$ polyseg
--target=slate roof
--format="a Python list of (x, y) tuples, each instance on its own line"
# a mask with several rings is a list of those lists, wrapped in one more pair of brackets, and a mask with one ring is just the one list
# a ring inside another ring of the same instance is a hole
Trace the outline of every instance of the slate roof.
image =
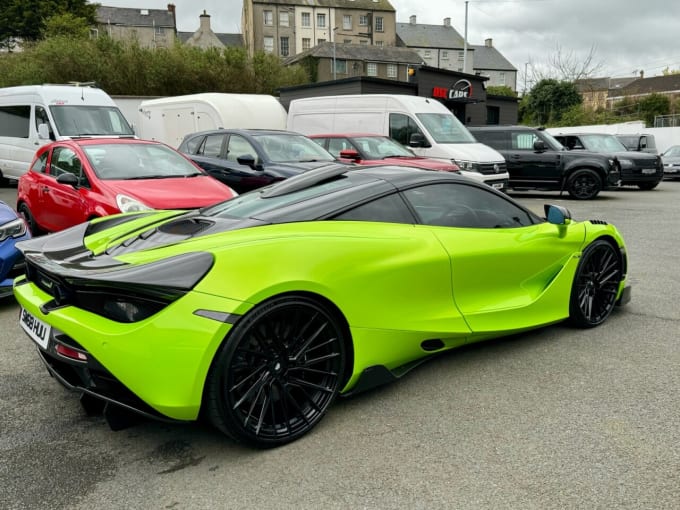
[(397, 36), (403, 46), (423, 48), (462, 49), (464, 45), (463, 37), (451, 26), (426, 24), (396, 23), (396, 30)]
[(104, 24), (144, 27), (163, 27), (175, 29), (175, 21), (172, 13), (168, 10), (156, 9), (123, 8), (103, 6), (99, 5), (96, 11), (96, 18), (99, 23)]
[(515, 71), (517, 70), (494, 46), (478, 45), (471, 46), (474, 50), (474, 69), (492, 70), (501, 71)]
[(680, 75), (676, 74), (670, 74), (672, 75), (658, 76), (647, 78), (640, 78), (633, 81), (626, 86), (616, 90), (616, 94), (621, 96), (646, 94), (676, 92), (680, 91)]
[(596, 78), (591, 78), (574, 81), (579, 92), (585, 92), (604, 91), (612, 89), (621, 89), (639, 78), (635, 77), (618, 78), (602, 77), (598, 77)]
[[(384, 47), (362, 44), (353, 44), (335, 43), (335, 59), (375, 62), (418, 64), (423, 64), (422, 57), (416, 52), (408, 48), (400, 47), (382, 46)], [(310, 49), (288, 58), (283, 62), (287, 65), (296, 63), (309, 56), (317, 58), (333, 58), (333, 42), (324, 42)]]
[[(225, 47), (243, 47), (244, 45), (243, 41), (242, 34), (236, 33), (215, 33), (215, 35)], [(177, 36), (179, 40), (183, 43), (185, 43), (193, 36), (195, 32), (183, 32), (177, 32)]]
[(387, 11), (396, 12), (394, 8), (388, 0), (253, 0), (253, 4), (286, 5), (300, 7), (308, 6), (313, 7), (347, 9), (357, 9), (369, 11)]

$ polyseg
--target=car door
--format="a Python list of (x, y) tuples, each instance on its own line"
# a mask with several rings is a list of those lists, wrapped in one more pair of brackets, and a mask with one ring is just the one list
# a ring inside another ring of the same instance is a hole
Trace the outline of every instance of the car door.
[(57, 231), (83, 222), (88, 219), (88, 209), (86, 201), (81, 191), (70, 185), (58, 183), (56, 178), (65, 173), (72, 173), (77, 177), (79, 182), (83, 183), (83, 171), (81, 159), (72, 148), (57, 145), (52, 151), (47, 173), (43, 175), (43, 179), (39, 186), (39, 206), (35, 210), (34, 214), (39, 224), (49, 231)]
[(548, 223), (499, 194), (481, 187), (462, 183), (438, 183), (405, 190), (403, 195), (417, 215), (421, 228), (431, 229), (448, 252), (451, 260), (453, 300), (474, 333), (491, 333), (503, 330), (520, 330), (539, 323), (547, 323), (565, 318), (568, 313), (571, 276), (570, 268), (575, 266), (584, 237), (584, 225), (560, 226)]
[(543, 184), (547, 187), (556, 187), (561, 179), (561, 156), (558, 151), (553, 150), (550, 146), (533, 131), (518, 130), (510, 132), (510, 148), (504, 155), (507, 162), (511, 184), (519, 187), (523, 184), (532, 187), (539, 187)]

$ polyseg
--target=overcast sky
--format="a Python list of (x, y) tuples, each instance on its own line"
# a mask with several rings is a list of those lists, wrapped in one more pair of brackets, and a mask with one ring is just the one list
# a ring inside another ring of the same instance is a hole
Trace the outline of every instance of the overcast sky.
[[(672, 69), (680, 69), (680, 0), (469, 0), (468, 5), (468, 44), (484, 44), (485, 39), (492, 38), (494, 46), (518, 69), (518, 89), (522, 88), (525, 68), (531, 81), (531, 67), (542, 68), (560, 51), (563, 58), (583, 63), (593, 48), (594, 64), (603, 64), (598, 76), (623, 77), (644, 72), (646, 77), (658, 75), (668, 66)], [(192, 32), (199, 27), (199, 15), (205, 10), (211, 17), (212, 29), (217, 32), (241, 33), (242, 0), (100, 0), (100, 4), (109, 6), (165, 9), (170, 2), (176, 5), (178, 30)], [(408, 22), (411, 15), (417, 15), (417, 23), (442, 24), (444, 18), (450, 17), (453, 26), (463, 36), (465, 31), (465, 0), (390, 0), (397, 12), (397, 22)]]

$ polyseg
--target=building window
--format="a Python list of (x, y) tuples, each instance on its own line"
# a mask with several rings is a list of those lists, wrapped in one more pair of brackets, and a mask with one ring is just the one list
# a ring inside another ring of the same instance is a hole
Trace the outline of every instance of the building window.
[(274, 38), (270, 36), (265, 36), (263, 39), (263, 43), (264, 51), (268, 53), (273, 53), (274, 47)]
[(99, 35), (98, 29), (94, 28), (90, 28), (90, 38), (94, 38), (94, 39), (98, 38), (98, 33)]
[(431, 54), (430, 50), (425, 50), (424, 53), (424, 58), (428, 59), (431, 58)]
[(383, 17), (381, 17), (377, 16), (375, 19), (375, 30), (378, 32), (382, 32), (384, 31), (383, 26)]
[(311, 39), (309, 38), (302, 38), (302, 50), (309, 50), (311, 47)]
[(350, 15), (343, 15), (343, 30), (352, 30), (352, 16)]
[(273, 11), (269, 10), (264, 10), (263, 13), (264, 21), (264, 25), (273, 25)]
[(156, 26), (155, 29), (155, 34), (158, 35), (164, 35), (165, 33), (165, 27), (160, 26)]
[(289, 56), (289, 37), (280, 37), (280, 55), (286, 57), (284, 56)]
[(377, 76), (377, 64), (375, 63), (367, 63), (367, 76)]
[(360, 44), (364, 45), (368, 45), (368, 40), (364, 39), (361, 39), (360, 42)]
[(362, 26), (368, 26), (368, 16), (366, 15), (360, 15), (359, 20), (359, 25)]
[(397, 65), (393, 64), (388, 64), (387, 67), (387, 77), (390, 78), (397, 78)]
[(458, 61), (460, 61), (460, 62), (464, 61), (464, 51), (458, 51)]
[(499, 72), (499, 85), (506, 85), (505, 74), (504, 72)]
[(336, 60), (335, 63), (335, 73), (338, 74), (347, 74), (347, 61), (345, 60)]
[(317, 27), (320, 28), (325, 28), (326, 26), (326, 14), (317, 14)]
[(344, 39), (343, 42), (345, 44), (350, 44), (352, 43), (352, 39)]
[(280, 26), (284, 27), (288, 27), (289, 25), (289, 12), (287, 11), (281, 11), (279, 14), (279, 22)]
[(379, 40), (377, 41), (375, 41), (375, 46), (382, 47), (383, 45), (383, 41)]
[(441, 55), (442, 60), (448, 60), (448, 51), (442, 50)]
[(301, 26), (304, 27), (311, 27), (311, 16), (309, 12), (302, 12), (301, 15)]
[(324, 38), (321, 38), (317, 39), (317, 45), (326, 42), (326, 39)]

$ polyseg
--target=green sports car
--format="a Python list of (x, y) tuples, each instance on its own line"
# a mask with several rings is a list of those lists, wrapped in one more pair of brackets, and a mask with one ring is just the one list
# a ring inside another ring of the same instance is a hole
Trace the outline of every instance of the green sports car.
[(319, 422), (336, 396), (355, 393), (394, 380), (430, 356), (465, 344), (519, 332), (567, 319), (584, 329), (602, 324), (616, 305), (629, 301), (631, 288), (626, 285), (627, 258), (623, 239), (615, 227), (600, 220), (576, 222), (562, 206), (546, 205), (544, 219), (490, 187), (458, 175), (394, 166), (366, 167), (356, 170), (334, 163), (201, 210), (142, 212), (97, 219), (61, 232), (19, 243), (26, 260), (26, 276), (15, 281), (14, 293), (21, 306), (20, 324), (32, 339), (49, 371), (64, 385), (79, 392), (86, 410), (103, 412), (113, 427), (121, 426), (121, 409), (167, 420), (188, 421), (204, 416), (233, 439), (258, 447), (279, 446), (303, 436)]

